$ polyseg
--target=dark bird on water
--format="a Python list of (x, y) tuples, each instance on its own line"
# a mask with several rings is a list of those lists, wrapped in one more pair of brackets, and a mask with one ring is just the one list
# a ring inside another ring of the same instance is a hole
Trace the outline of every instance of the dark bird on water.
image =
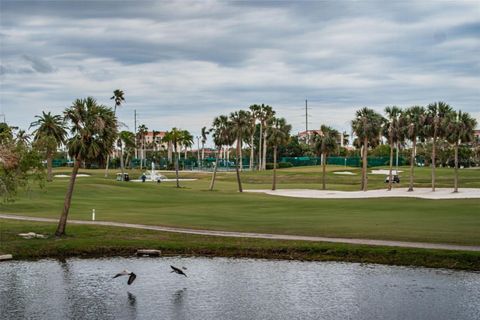
[(129, 277), (127, 283), (129, 285), (131, 285), (134, 281), (136, 278), (136, 274), (130, 271), (126, 270), (123, 271), (115, 275), (113, 278), (116, 278), (122, 276), (129, 275)]
[(171, 266), (172, 270), (171, 272), (174, 272), (178, 274), (183, 275), (186, 277), (188, 276), (179, 268), (177, 268), (173, 266)]

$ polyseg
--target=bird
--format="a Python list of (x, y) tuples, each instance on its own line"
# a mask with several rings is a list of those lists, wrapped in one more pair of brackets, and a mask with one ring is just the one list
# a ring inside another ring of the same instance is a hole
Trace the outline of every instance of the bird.
[(123, 270), (123, 271), (115, 275), (113, 278), (115, 278), (126, 275), (130, 275), (129, 276), (127, 283), (129, 285), (131, 285), (134, 281), (136, 278), (136, 274), (132, 272), (127, 270)]
[(188, 276), (184, 273), (184, 271), (171, 265), (172, 271), (170, 272), (174, 272), (178, 274), (183, 275), (186, 277)]

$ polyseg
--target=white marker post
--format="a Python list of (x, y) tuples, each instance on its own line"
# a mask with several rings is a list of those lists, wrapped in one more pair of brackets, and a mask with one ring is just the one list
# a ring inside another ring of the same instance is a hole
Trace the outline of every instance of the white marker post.
[(95, 209), (92, 209), (92, 221), (95, 221)]

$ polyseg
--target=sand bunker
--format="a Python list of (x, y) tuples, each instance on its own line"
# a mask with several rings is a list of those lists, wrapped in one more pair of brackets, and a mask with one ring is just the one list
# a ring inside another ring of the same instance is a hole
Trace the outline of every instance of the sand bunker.
[[(372, 170), (371, 173), (372, 174), (385, 175), (389, 175), (389, 170)], [(392, 170), (392, 174), (394, 175), (403, 172), (404, 171), (398, 170), (398, 173), (397, 172), (396, 170)]]
[[(63, 178), (69, 178), (70, 176), (71, 175), (61, 174), (58, 174), (54, 175), (54, 177)], [(77, 177), (90, 177), (90, 175), (86, 174), (77, 174)]]
[(336, 171), (334, 172), (333, 173), (333, 174), (342, 175), (355, 175), (357, 174), (349, 171)]
[(254, 192), (280, 196), (303, 198), (330, 199), (353, 199), (372, 198), (395, 197), (421, 198), (426, 199), (469, 199), (480, 198), (480, 188), (461, 188), (458, 193), (453, 193), (451, 188), (437, 188), (435, 192), (432, 192), (430, 188), (417, 188), (412, 192), (408, 192), (406, 188), (400, 188), (389, 191), (384, 189), (380, 190), (358, 191), (346, 191), (324, 190), (300, 189), (282, 189), (273, 191), (271, 190), (245, 190), (245, 192)]

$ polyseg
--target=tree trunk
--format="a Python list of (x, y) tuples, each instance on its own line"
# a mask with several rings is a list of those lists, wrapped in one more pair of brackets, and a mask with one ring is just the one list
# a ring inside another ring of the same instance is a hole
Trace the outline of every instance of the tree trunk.
[[(390, 143), (390, 161), (389, 174), (388, 191), (391, 191), (392, 187), (392, 179), (393, 161), (393, 142), (391, 138)], [(398, 172), (397, 173), (398, 175)]]
[(121, 181), (124, 181), (124, 169), (123, 152), (123, 146), (121, 146), (120, 149), (120, 155), (119, 153), (120, 159), (121, 170), (122, 176)]
[(263, 151), (262, 168), (264, 170), (266, 170), (266, 163), (267, 145), (267, 137), (268, 129), (269, 128), (265, 127), (265, 132), (263, 140), (263, 148), (262, 153)]
[(125, 168), (127, 168), (127, 167), (131, 169), (131, 166), (129, 165), (130, 155), (128, 152), (125, 160)]
[(277, 147), (275, 144), (274, 148), (273, 161), (274, 159), (273, 173), (273, 177), (272, 190), (276, 190), (276, 175), (277, 157)]
[(51, 152), (48, 152), (47, 157), (47, 181), (50, 182), (53, 180), (52, 167), (52, 157), (53, 157)]
[(76, 158), (74, 161), (74, 165), (70, 179), (67, 191), (64, 202), (64, 206), (55, 235), (58, 237), (65, 235), (65, 231), (69, 210), (71, 205), (71, 201), (73, 193), (75, 182), (78, 172), (80, 165), (80, 159)]
[(108, 176), (109, 164), (110, 158), (110, 154), (107, 155), (106, 164), (104, 177), (107, 178)]
[(258, 170), (262, 170), (262, 141), (263, 127), (262, 122), (260, 122), (260, 126), (259, 141), (258, 159)]
[(171, 163), (173, 159), (172, 152), (172, 146), (171, 142), (168, 142), (167, 147), (167, 152), (168, 162)]
[(415, 153), (416, 145), (416, 137), (414, 137), (413, 140), (411, 155), (410, 174), (410, 179), (408, 191), (410, 192), (414, 190), (413, 188), (414, 174)]
[(241, 137), (237, 138), (237, 143), (236, 154), (237, 158), (236, 165), (236, 171), (238, 186), (239, 192), (243, 192), (240, 176), (239, 166), (240, 162), (238, 160), (240, 153), (240, 143)]
[(326, 153), (322, 153), (322, 189), (325, 190), (326, 190)]
[(250, 144), (251, 148), (250, 152), (249, 167), (250, 171), (253, 171), (254, 159), (254, 134), (252, 134), (250, 140)]
[(180, 188), (179, 181), (179, 154), (177, 152), (176, 147), (174, 151), (175, 157), (175, 164), (176, 180), (176, 187), (179, 188)]
[(455, 162), (454, 179), (454, 193), (457, 193), (458, 191), (458, 141), (456, 141), (455, 144)]
[(431, 165), (432, 173), (432, 191), (435, 191), (435, 170), (436, 160), (435, 162), (436, 154), (436, 146), (437, 132), (437, 128), (436, 124), (435, 124), (433, 140), (432, 151), (432, 161)]
[(363, 163), (363, 169), (362, 169), (364, 173), (363, 174), (364, 183), (363, 184), (363, 191), (367, 191), (368, 187), (367, 165), (367, 156), (368, 144), (368, 140), (366, 137), (364, 140), (364, 144)]
[(239, 161), (240, 171), (243, 171), (243, 158), (242, 145), (242, 141), (240, 141), (240, 150)]
[(221, 147), (220, 147), (217, 152), (215, 163), (215, 165), (214, 169), (210, 186), (210, 191), (213, 191), (215, 181), (216, 177), (217, 170), (219, 161), (219, 158)]

